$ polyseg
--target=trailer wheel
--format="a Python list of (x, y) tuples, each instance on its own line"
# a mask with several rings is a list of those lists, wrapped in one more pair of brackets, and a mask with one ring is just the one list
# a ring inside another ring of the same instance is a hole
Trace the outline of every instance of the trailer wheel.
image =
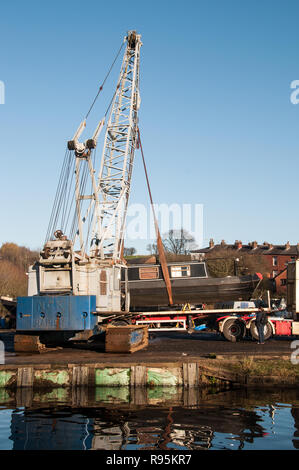
[[(253, 320), (250, 326), (250, 332), (253, 339), (258, 340), (259, 340), (258, 330), (256, 324)], [(272, 335), (272, 329), (270, 324), (269, 322), (265, 325), (264, 326), (264, 339), (265, 341), (269, 339)]]
[(236, 319), (231, 319), (226, 321), (223, 327), (223, 334), (224, 336), (228, 341), (235, 342), (240, 339), (244, 337), (245, 328), (244, 327), (243, 323)]

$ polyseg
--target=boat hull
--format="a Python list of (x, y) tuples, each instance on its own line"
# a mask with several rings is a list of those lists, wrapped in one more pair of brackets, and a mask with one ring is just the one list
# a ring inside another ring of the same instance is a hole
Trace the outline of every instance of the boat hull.
[[(205, 278), (173, 279), (171, 281), (173, 298), (174, 304), (183, 304), (188, 303), (192, 304), (211, 303), (230, 300), (249, 300), (254, 290), (260, 281), (260, 279), (257, 275), (249, 276), (234, 276), (222, 278), (213, 278), (209, 277)], [(169, 304), (167, 292), (164, 281), (159, 278), (154, 280), (143, 280), (129, 281), (130, 304), (133, 309), (147, 307), (151, 307), (168, 306)]]

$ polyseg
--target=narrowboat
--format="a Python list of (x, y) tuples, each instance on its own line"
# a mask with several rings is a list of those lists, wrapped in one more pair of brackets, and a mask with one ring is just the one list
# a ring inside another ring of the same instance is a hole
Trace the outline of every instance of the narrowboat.
[[(176, 262), (168, 263), (168, 267), (172, 288), (173, 300), (175, 305), (182, 305), (188, 303), (195, 305), (206, 303), (211, 303), (228, 300), (249, 300), (263, 276), (259, 273), (251, 275), (237, 276), (230, 276), (219, 278), (209, 276), (205, 261), (191, 261), (189, 262)], [(128, 285), (130, 296), (130, 310), (137, 311), (142, 308), (154, 308), (165, 307), (169, 305), (168, 296), (160, 264), (128, 264)]]

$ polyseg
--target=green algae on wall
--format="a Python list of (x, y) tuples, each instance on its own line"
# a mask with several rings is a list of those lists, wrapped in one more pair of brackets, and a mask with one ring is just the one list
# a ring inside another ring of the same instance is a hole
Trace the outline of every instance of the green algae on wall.
[(130, 386), (130, 368), (107, 368), (103, 369), (95, 369), (95, 385), (102, 386)]
[(180, 368), (172, 368), (168, 369), (158, 368), (148, 368), (147, 375), (147, 384), (151, 386), (175, 386), (182, 385), (182, 374)]
[(44, 383), (44, 384), (48, 384), (52, 386), (59, 386), (57, 387), (69, 386), (70, 382), (69, 374), (68, 371), (64, 370), (51, 371), (49, 370), (40, 370), (35, 372), (35, 378), (37, 382), (41, 385)]
[(0, 370), (0, 388), (6, 387), (10, 385), (16, 377), (16, 371), (14, 371)]

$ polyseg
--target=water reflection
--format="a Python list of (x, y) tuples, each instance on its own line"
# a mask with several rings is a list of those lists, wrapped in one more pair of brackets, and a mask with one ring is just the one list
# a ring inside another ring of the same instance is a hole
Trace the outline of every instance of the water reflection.
[[(210, 449), (299, 449), (299, 398), (297, 390), (269, 392), (239, 390), (222, 392), (194, 389), (186, 390), (173, 388), (167, 389), (159, 388), (151, 389), (107, 388), (102, 387), (95, 389), (57, 389), (48, 393), (25, 390), (18, 390), (17, 394), (1, 390), (0, 396), (0, 446), (8, 438), (11, 443), (11, 448), (16, 450), (65, 449), (79, 450), (84, 449), (126, 450), (137, 449), (185, 449), (189, 450)], [(9, 426), (1, 422), (1, 413), (6, 413), (11, 409), (11, 417)]]

